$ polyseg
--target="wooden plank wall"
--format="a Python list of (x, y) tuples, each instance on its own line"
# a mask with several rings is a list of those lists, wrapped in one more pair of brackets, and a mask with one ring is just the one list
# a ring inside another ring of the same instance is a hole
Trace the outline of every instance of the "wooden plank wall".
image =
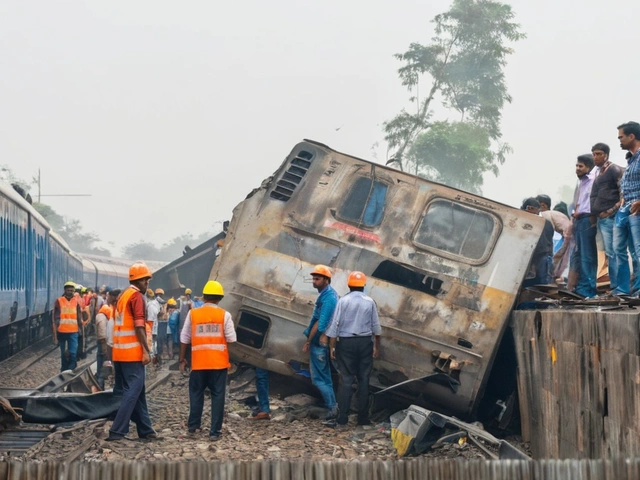
[(629, 309), (620, 311), (570, 310), (517, 311), (512, 314), (511, 326), (514, 335), (518, 365), (518, 378), (523, 438), (531, 443), (532, 452), (535, 458), (608, 458), (640, 456), (640, 341), (639, 310)]
[(487, 461), (479, 460), (443, 460), (417, 458), (385, 461), (366, 459), (350, 461), (278, 461), (166, 463), (160, 462), (47, 463), (25, 463), (17, 461), (0, 462), (0, 478), (10, 480), (121, 480), (125, 479), (148, 480), (180, 479), (199, 480), (420, 480), (603, 480), (637, 480), (640, 476), (640, 459), (592, 460)]

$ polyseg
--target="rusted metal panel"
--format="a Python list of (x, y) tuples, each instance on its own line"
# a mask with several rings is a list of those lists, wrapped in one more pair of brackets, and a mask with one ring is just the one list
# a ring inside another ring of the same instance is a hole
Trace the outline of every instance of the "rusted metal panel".
[(640, 357), (638, 347), (639, 329), (637, 311), (559, 310), (514, 312), (511, 324), (514, 334), (518, 364), (518, 378), (521, 403), (523, 429), (531, 443), (532, 452), (536, 458), (610, 458), (620, 456), (636, 456), (640, 454)]
[[(373, 381), (385, 386), (432, 373), (441, 355), (450, 355), (453, 361), (446, 364), (446, 372), (461, 383), (457, 392), (434, 383), (414, 382), (406, 393), (425, 407), (468, 418), (475, 412), (530, 259), (545, 221), (528, 213), (386, 167), (339, 153), (319, 143), (305, 141), (297, 145), (272, 177), (268, 179), (235, 208), (222, 253), (212, 268), (211, 277), (223, 283), (226, 295), (220, 305), (234, 316), (240, 340), (229, 349), (236, 358), (284, 374), (294, 374), (289, 362), (308, 363), (308, 356), (302, 353), (304, 327), (308, 323), (317, 294), (312, 286), (310, 272), (315, 264), (325, 264), (335, 269), (332, 284), (339, 294), (347, 293), (346, 279), (351, 270), (362, 270), (369, 278), (366, 291), (378, 304), (383, 331), (380, 357), (374, 364)], [(369, 185), (358, 219), (353, 218), (351, 207), (361, 201), (357, 193), (363, 184)], [(370, 219), (364, 215), (372, 205)]]

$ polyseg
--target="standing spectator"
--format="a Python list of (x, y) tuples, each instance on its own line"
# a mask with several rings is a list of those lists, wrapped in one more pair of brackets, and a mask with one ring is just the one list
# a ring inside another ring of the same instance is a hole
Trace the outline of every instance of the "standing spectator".
[[(634, 265), (638, 263), (638, 254), (640, 250), (640, 204), (640, 163), (638, 159), (640, 155), (640, 124), (636, 122), (629, 122), (618, 126), (618, 138), (622, 149), (627, 151), (631, 155), (628, 159), (628, 165), (620, 181), (621, 201), (621, 206), (616, 215), (616, 227), (614, 231), (614, 240), (618, 269), (618, 284), (615, 293), (630, 293), (630, 275), (627, 257), (627, 237), (631, 238), (634, 249), (630, 249)], [(636, 283), (640, 283), (636, 272)], [(639, 291), (633, 291), (635, 296)]]
[(573, 229), (571, 220), (561, 212), (556, 210), (540, 211), (540, 215), (551, 223), (555, 232), (562, 236), (562, 243), (553, 255), (553, 262), (552, 275), (553, 279), (561, 278), (569, 264), (569, 259), (571, 250), (570, 246), (572, 243), (572, 231)]
[(188, 433), (196, 433), (201, 426), (205, 389), (209, 389), (211, 396), (211, 425), (209, 433), (210, 440), (215, 441), (220, 437), (223, 420), (227, 374), (230, 364), (227, 344), (237, 341), (231, 315), (217, 305), (224, 295), (223, 287), (218, 281), (208, 281), (203, 290), (204, 306), (192, 310), (188, 313), (181, 333), (180, 358), (180, 371), (184, 372), (187, 365), (186, 352), (188, 343), (192, 345), (192, 367), (189, 379), (189, 389), (190, 411), (188, 419)]
[[(552, 281), (551, 277), (552, 269), (553, 241), (554, 229), (552, 224), (549, 220), (545, 219), (543, 231), (532, 255), (531, 265), (536, 274), (532, 277), (527, 279), (522, 283), (524, 287), (540, 284), (549, 285)], [(540, 215), (540, 205), (536, 198), (531, 197), (524, 200), (521, 210), (526, 211), (535, 215)]]
[(53, 321), (53, 339), (55, 344), (60, 346), (61, 358), (61, 371), (76, 369), (77, 363), (78, 339), (78, 334), (81, 323), (81, 309), (77, 298), (74, 294), (75, 286), (74, 282), (66, 282), (64, 285), (64, 294), (56, 300), (54, 308)]
[(307, 338), (302, 350), (305, 353), (309, 352), (311, 377), (312, 382), (319, 390), (323, 398), (325, 405), (328, 410), (327, 419), (336, 418), (338, 411), (332, 380), (330, 358), (326, 340), (321, 343), (320, 339), (330, 324), (338, 299), (338, 295), (331, 285), (331, 271), (327, 266), (317, 265), (311, 273), (313, 285), (319, 293), (309, 324), (303, 333)]
[(351, 273), (348, 278), (348, 285), (350, 292), (339, 300), (330, 325), (325, 335), (330, 338), (330, 346), (331, 358), (337, 361), (340, 378), (340, 385), (338, 399), (338, 416), (335, 423), (346, 426), (351, 402), (353, 381), (357, 379), (358, 385), (357, 395), (358, 425), (369, 425), (368, 403), (369, 395), (369, 379), (373, 366), (373, 359), (378, 357), (379, 352), (381, 329), (376, 304), (372, 299), (363, 293), (366, 282), (366, 276), (361, 272), (356, 271)]
[(594, 163), (598, 170), (594, 180), (590, 197), (591, 201), (591, 215), (597, 215), (597, 228), (601, 235), (607, 260), (611, 288), (613, 292), (617, 287), (617, 262), (614, 250), (613, 236), (615, 219), (615, 215), (620, 205), (620, 195), (619, 182), (624, 171), (609, 160), (610, 147), (603, 143), (597, 143), (592, 148)]
[(143, 439), (155, 439), (159, 437), (153, 428), (148, 411), (145, 389), (145, 365), (149, 364), (151, 359), (147, 341), (145, 326), (146, 318), (146, 307), (143, 292), (147, 290), (152, 275), (150, 270), (143, 262), (133, 263), (129, 270), (129, 277), (130, 285), (122, 294), (118, 300), (115, 311), (114, 347), (112, 352), (115, 371), (115, 380), (114, 395), (122, 395), (119, 408), (110, 430), (107, 441), (115, 441), (123, 439), (129, 431), (129, 424), (132, 419), (136, 423), (138, 436)]
[(110, 361), (107, 341), (108, 321), (113, 318), (113, 311), (117, 298), (116, 292), (110, 292), (107, 297), (107, 302), (101, 306), (99, 311), (96, 316), (95, 322), (96, 326), (97, 352), (97, 379), (101, 389), (104, 390), (106, 377), (105, 372), (105, 363)]
[(167, 301), (168, 311), (168, 328), (167, 332), (169, 336), (168, 344), (169, 354), (169, 359), (174, 359), (174, 348), (178, 350), (180, 342), (179, 338), (180, 330), (179, 331), (180, 315), (177, 306), (177, 302), (173, 297)]
[(579, 182), (574, 195), (574, 227), (573, 232), (575, 243), (575, 248), (571, 257), (571, 269), (578, 273), (578, 277), (575, 292), (587, 298), (594, 297), (596, 293), (596, 277), (597, 273), (596, 218), (591, 212), (591, 204), (590, 195), (595, 176), (593, 154), (584, 154), (577, 157), (576, 172)]

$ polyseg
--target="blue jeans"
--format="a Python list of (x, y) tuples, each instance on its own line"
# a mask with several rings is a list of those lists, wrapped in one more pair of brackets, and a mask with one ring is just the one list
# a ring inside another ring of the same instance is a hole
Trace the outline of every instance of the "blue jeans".
[[(638, 262), (631, 230), (631, 226), (629, 220), (633, 217), (628, 217), (622, 221), (617, 222), (614, 228), (614, 248), (617, 265), (617, 277), (615, 293), (628, 294), (640, 290), (640, 277), (638, 269)], [(633, 284), (631, 286), (631, 276), (629, 266), (629, 259), (628, 252), (631, 253), (634, 276), (635, 276)]]
[(57, 337), (59, 344), (61, 355), (61, 371), (70, 370), (74, 370), (77, 365), (78, 335), (78, 333), (62, 333), (58, 332)]
[(268, 370), (257, 367), (255, 368), (256, 375), (256, 386), (258, 398), (259, 406), (261, 412), (270, 413), (269, 392), (269, 374)]
[(189, 432), (201, 428), (201, 422), (204, 405), (204, 394), (206, 389), (209, 388), (211, 396), (211, 426), (209, 436), (220, 436), (223, 421), (225, 398), (227, 375), (228, 369), (192, 370), (190, 374), (189, 383), (189, 392), (190, 410), (188, 420), (188, 426)]
[(336, 400), (332, 382), (330, 360), (328, 347), (327, 347), (311, 344), (310, 347), (310, 367), (312, 383), (317, 387), (321, 394), (325, 403), (326, 408), (330, 410), (336, 406)]
[(120, 405), (115, 418), (111, 427), (110, 432), (116, 435), (123, 436), (129, 432), (129, 424), (132, 420), (136, 425), (139, 438), (143, 438), (154, 432), (149, 415), (147, 406), (145, 390), (145, 368), (142, 362), (114, 362), (115, 374), (115, 384), (113, 394), (122, 396)]
[(575, 248), (571, 258), (571, 268), (579, 273), (579, 279), (575, 291), (579, 294), (585, 297), (592, 297), (596, 295), (597, 256), (596, 237), (596, 225), (591, 223), (591, 219), (587, 216), (574, 220), (574, 230)]
[(614, 248), (613, 234), (615, 221), (613, 216), (605, 218), (598, 218), (597, 225), (603, 241), (605, 254), (608, 260), (608, 272), (610, 280), (610, 286), (611, 290), (615, 290), (617, 287), (617, 260)]

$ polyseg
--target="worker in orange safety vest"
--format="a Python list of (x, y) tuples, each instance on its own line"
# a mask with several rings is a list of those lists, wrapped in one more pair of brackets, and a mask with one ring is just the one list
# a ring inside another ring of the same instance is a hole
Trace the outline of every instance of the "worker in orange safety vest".
[(129, 431), (129, 424), (131, 420), (136, 423), (138, 437), (144, 439), (154, 439), (159, 438), (152, 426), (148, 411), (145, 390), (145, 367), (151, 360), (145, 327), (146, 315), (146, 306), (143, 293), (147, 290), (152, 275), (150, 269), (143, 262), (136, 262), (129, 268), (129, 278), (130, 286), (122, 293), (117, 302), (115, 312), (114, 341), (112, 352), (115, 374), (115, 383), (113, 394), (122, 396), (121, 403), (111, 427), (107, 441), (122, 440)]
[(57, 299), (54, 306), (53, 323), (52, 327), (54, 344), (60, 346), (61, 358), (61, 371), (76, 369), (77, 363), (78, 337), (79, 326), (81, 323), (81, 308), (74, 293), (76, 286), (74, 282), (69, 281), (64, 284), (64, 295)]
[(200, 430), (204, 401), (205, 390), (209, 388), (211, 395), (211, 427), (209, 433), (210, 440), (214, 441), (219, 439), (223, 420), (227, 374), (230, 365), (227, 345), (237, 340), (231, 315), (217, 305), (224, 295), (223, 286), (218, 281), (208, 281), (203, 290), (204, 306), (190, 310), (186, 317), (180, 338), (180, 370), (184, 373), (187, 363), (186, 357), (187, 347), (191, 343), (191, 371), (189, 381), (189, 389), (190, 411), (188, 419), (188, 432), (193, 434)]

